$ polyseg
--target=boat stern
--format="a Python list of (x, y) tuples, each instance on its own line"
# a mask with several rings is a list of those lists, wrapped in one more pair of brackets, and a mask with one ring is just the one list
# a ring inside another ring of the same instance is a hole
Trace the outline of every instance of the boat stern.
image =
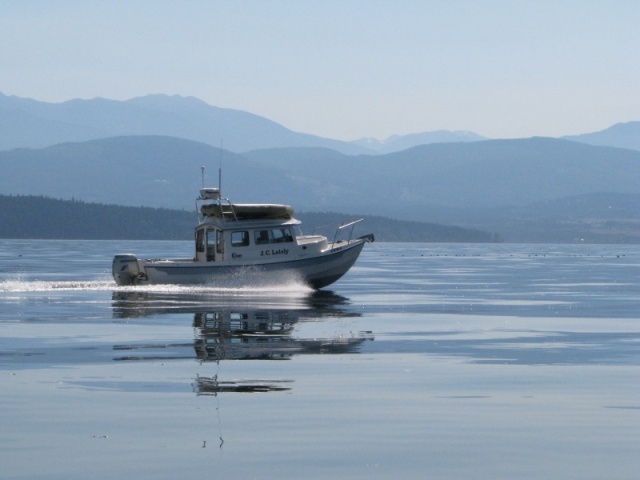
[(135, 285), (141, 273), (137, 257), (132, 254), (116, 254), (112, 263), (112, 274), (116, 284), (120, 286)]

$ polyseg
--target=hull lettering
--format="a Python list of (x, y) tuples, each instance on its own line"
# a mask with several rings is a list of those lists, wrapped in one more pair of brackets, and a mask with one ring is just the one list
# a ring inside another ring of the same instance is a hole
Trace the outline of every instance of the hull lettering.
[(284, 255), (288, 255), (289, 251), (288, 249), (268, 249), (266, 250), (261, 250), (260, 255), (261, 256), (269, 256)]

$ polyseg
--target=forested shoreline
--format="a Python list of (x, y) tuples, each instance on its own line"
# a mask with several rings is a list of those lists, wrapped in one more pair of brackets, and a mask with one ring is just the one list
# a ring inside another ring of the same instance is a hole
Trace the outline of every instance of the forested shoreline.
[[(133, 207), (92, 203), (76, 200), (62, 200), (42, 196), (0, 195), (0, 238), (13, 239), (124, 239), (187, 240), (192, 238), (196, 217), (195, 211), (174, 210), (161, 208)], [(377, 241), (412, 242), (494, 242), (499, 240), (498, 235), (471, 229), (427, 223), (394, 220), (376, 216), (366, 216), (365, 221), (358, 225), (356, 235), (373, 232)], [(317, 230), (329, 235), (341, 223), (359, 217), (355, 215), (318, 212), (299, 212), (295, 217), (302, 220), (305, 233)]]

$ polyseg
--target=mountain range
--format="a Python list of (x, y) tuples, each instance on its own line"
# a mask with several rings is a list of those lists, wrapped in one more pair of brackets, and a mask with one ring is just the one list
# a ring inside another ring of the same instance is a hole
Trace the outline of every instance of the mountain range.
[[(128, 206), (191, 210), (201, 184), (218, 186), (218, 169), (222, 170), (222, 192), (235, 201), (251, 203), (263, 202), (291, 204), (304, 213), (315, 212), (355, 213), (407, 221), (447, 224), (489, 232), (507, 241), (555, 241), (640, 242), (640, 121), (616, 125), (603, 131), (562, 138), (486, 139), (472, 132), (438, 131), (391, 137), (383, 141), (368, 138), (347, 142), (294, 132), (266, 118), (237, 110), (215, 107), (192, 97), (153, 95), (122, 101), (99, 99), (49, 103), (0, 94), (0, 195), (29, 195)], [(206, 166), (206, 178), (201, 179), (200, 166)]]
[(330, 148), (350, 154), (366, 153), (367, 149), (355, 144), (292, 131), (268, 119), (243, 111), (212, 106), (194, 97), (152, 95), (121, 101), (98, 98), (89, 100), (72, 100), (60, 103), (49, 103), (0, 94), (0, 150), (19, 148), (40, 148), (66, 142), (79, 142), (96, 139), (127, 135), (151, 135), (172, 136), (200, 142), (238, 152), (255, 149), (290, 146)]
[(36, 195), (98, 203), (159, 208), (192, 209), (199, 189), (202, 185), (200, 166), (207, 166), (204, 183), (209, 186), (218, 184), (217, 169), (222, 166), (222, 195), (243, 203), (286, 203), (303, 212), (337, 212), (389, 217), (393, 219), (446, 224), (496, 233), (506, 241), (573, 241), (640, 242), (640, 152), (628, 149), (594, 146), (567, 140), (545, 138), (428, 144), (385, 155), (347, 155), (325, 148), (285, 148), (258, 150), (237, 154), (198, 142), (165, 136), (128, 136), (57, 145), (40, 149), (16, 149), (0, 152), (0, 195)]
[(566, 136), (562, 138), (592, 145), (603, 146), (612, 146), (629, 149), (640, 150), (640, 122), (634, 122), (620, 123), (603, 130), (604, 131), (572, 136)]
[(437, 130), (439, 131), (417, 133), (400, 136), (394, 135), (382, 141), (374, 138), (364, 138), (350, 142), (366, 148), (372, 153), (391, 153), (400, 151), (420, 145), (425, 145), (435, 143), (476, 142), (474, 141), (486, 140), (486, 138), (472, 132), (466, 131), (455, 131)]
[[(150, 95), (121, 101), (98, 98), (87, 100), (77, 99), (59, 103), (50, 103), (0, 94), (0, 150), (19, 148), (40, 148), (66, 142), (79, 142), (116, 136), (143, 135), (171, 136), (201, 142), (237, 153), (260, 149), (300, 147), (328, 148), (348, 155), (393, 153), (422, 144), (478, 141), (487, 139), (472, 132), (462, 131), (444, 131), (426, 132), (390, 137), (383, 141), (367, 138), (346, 142), (293, 131), (264, 117), (238, 110), (213, 106), (193, 97)], [(640, 150), (640, 121), (615, 125), (603, 131), (563, 138), (584, 143)]]

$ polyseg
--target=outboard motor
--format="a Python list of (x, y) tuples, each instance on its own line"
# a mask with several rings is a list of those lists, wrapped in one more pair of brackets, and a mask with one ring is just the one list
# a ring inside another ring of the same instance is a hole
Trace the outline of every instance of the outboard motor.
[(117, 284), (122, 286), (127, 285), (135, 285), (135, 280), (139, 275), (140, 272), (136, 256), (132, 254), (119, 254), (114, 257), (112, 265), (112, 272), (114, 279)]

